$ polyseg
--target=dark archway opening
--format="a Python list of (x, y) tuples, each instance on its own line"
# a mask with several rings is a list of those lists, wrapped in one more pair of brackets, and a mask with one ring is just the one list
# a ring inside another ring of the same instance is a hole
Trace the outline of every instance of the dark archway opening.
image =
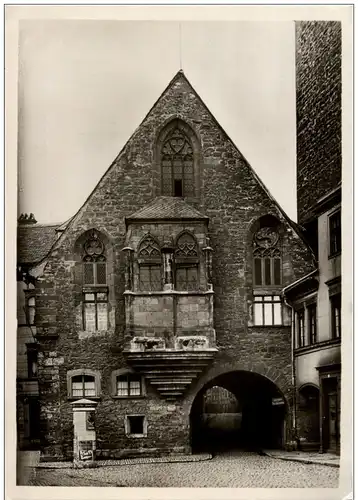
[(191, 434), (191, 444), (193, 453), (203, 452), (203, 451), (215, 453), (230, 450), (241, 449), (255, 451), (266, 449), (282, 448), (284, 444), (284, 427), (286, 412), (286, 404), (282, 394), (274, 383), (262, 376), (255, 373), (242, 371), (236, 371), (224, 374), (212, 380), (199, 391), (193, 403), (190, 416)]

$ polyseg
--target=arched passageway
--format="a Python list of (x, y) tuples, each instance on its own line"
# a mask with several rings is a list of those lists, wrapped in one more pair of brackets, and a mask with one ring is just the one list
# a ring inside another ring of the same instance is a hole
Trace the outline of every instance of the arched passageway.
[(207, 383), (197, 394), (192, 405), (190, 417), (192, 449), (194, 453), (202, 451), (218, 452), (233, 449), (259, 450), (264, 449), (282, 448), (284, 444), (284, 424), (287, 411), (286, 404), (282, 394), (274, 383), (268, 379), (258, 374), (244, 371), (234, 371), (219, 376)]

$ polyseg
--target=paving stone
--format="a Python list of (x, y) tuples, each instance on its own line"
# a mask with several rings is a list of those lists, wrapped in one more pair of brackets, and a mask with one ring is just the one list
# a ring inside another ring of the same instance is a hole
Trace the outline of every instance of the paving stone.
[(32, 480), (31, 485), (36, 486), (112, 486), (135, 487), (211, 487), (256, 488), (331, 488), (338, 487), (339, 469), (320, 465), (278, 460), (273, 458), (248, 452), (234, 452), (216, 456), (211, 460), (183, 463), (153, 463), (130, 465), (101, 467), (94, 469), (61, 469), (55, 470), (37, 469), (36, 477)]

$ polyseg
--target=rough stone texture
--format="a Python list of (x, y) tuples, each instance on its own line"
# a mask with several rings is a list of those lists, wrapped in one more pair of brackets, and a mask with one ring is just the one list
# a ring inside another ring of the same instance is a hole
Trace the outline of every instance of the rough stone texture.
[[(27, 484), (34, 486), (88, 486), (158, 487), (235, 488), (335, 488), (334, 496), (339, 498), (344, 497), (344, 491), (350, 491), (349, 484), (341, 493), (338, 489), (339, 483), (339, 469), (323, 465), (287, 461), (251, 453), (240, 452), (232, 454), (219, 455), (210, 460), (187, 463), (154, 463), (105, 467), (101, 467), (93, 469), (61, 469), (57, 470), (37, 469), (36, 474)], [(328, 489), (326, 495), (322, 494), (324, 498), (335, 498)], [(218, 492), (217, 497), (222, 497), (222, 492)], [(254, 497), (258, 498), (256, 492)]]
[[(55, 244), (48, 258), (37, 292), (37, 331), (40, 336), (42, 355), (39, 359), (39, 374), (43, 439), (42, 448), (45, 456), (71, 457), (73, 442), (72, 411), (67, 394), (66, 374), (68, 370), (84, 368), (101, 371), (101, 392), (96, 411), (97, 448), (102, 456), (164, 452), (174, 449), (188, 453), (190, 445), (190, 408), (197, 392), (204, 383), (227, 370), (246, 370), (259, 373), (276, 383), (290, 406), (292, 393), (290, 352), (291, 344), (289, 320), (281, 327), (252, 327), (253, 280), (252, 275), (252, 236), (258, 218), (269, 213), (279, 219), (282, 244), (283, 287), (314, 269), (312, 256), (293, 226), (271, 198), (249, 166), (180, 72), (176, 76), (135, 132), (98, 185)], [(178, 116), (191, 127), (200, 145), (200, 189), (192, 203), (202, 213), (210, 218), (209, 233), (213, 254), (214, 325), (219, 353), (213, 364), (192, 385), (183, 400), (168, 404), (147, 383), (147, 397), (135, 399), (112, 399), (110, 383), (112, 371), (126, 366), (122, 351), (125, 343), (124, 258), (122, 249), (125, 245), (126, 228), (124, 219), (152, 200), (157, 193), (160, 182), (155, 151), (156, 139), (163, 126)], [(78, 321), (82, 290), (80, 270), (80, 258), (76, 243), (83, 233), (94, 227), (102, 233), (108, 253), (109, 313), (109, 327), (107, 331), (85, 336)], [(146, 415), (148, 420), (148, 434), (146, 438), (130, 438), (125, 435), (124, 419), (126, 414)]]
[(301, 21), (296, 23), (296, 79), (297, 139), (297, 185), (298, 219), (299, 223), (303, 223), (310, 217), (312, 206), (323, 196), (336, 187), (341, 180), (341, 23), (334, 21)]

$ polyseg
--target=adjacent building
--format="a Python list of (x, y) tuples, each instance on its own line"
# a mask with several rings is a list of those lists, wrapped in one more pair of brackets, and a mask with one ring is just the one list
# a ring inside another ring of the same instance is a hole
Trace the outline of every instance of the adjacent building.
[[(291, 447), (295, 439), (295, 375), (292, 363), (291, 308), (283, 299), (283, 289), (316, 273), (315, 257), (299, 227), (288, 218), (207, 108), (182, 71), (179, 71), (146, 116), (83, 205), (67, 224), (51, 229), (54, 233), (42, 255), (31, 258), (31, 270), (19, 279), (22, 297), (34, 297), (35, 317), (29, 311), (26, 325), (18, 329), (19, 346), (24, 344), (21, 328), (31, 331), (26, 352), (36, 353), (36, 373), (31, 373), (31, 380), (36, 380), (40, 445), (43, 459), (83, 459), (191, 452), (205, 448), (209, 436), (218, 436), (217, 427), (229, 432), (228, 442), (249, 448)], [(22, 236), (23, 251), (31, 250), (31, 239)], [(224, 414), (217, 418), (218, 401), (224, 401)], [(221, 444), (219, 438), (210, 440), (211, 447)], [(26, 284), (27, 274), (32, 278), (31, 286)]]
[(339, 453), (340, 447), (341, 352), (341, 189), (342, 165), (341, 142), (341, 24), (337, 22), (298, 22), (296, 26), (296, 36), (297, 130), (297, 187), (298, 221), (316, 255), (316, 269), (284, 290), (285, 297), (294, 310), (294, 359), (295, 383), (297, 390), (297, 430), (301, 447)]

